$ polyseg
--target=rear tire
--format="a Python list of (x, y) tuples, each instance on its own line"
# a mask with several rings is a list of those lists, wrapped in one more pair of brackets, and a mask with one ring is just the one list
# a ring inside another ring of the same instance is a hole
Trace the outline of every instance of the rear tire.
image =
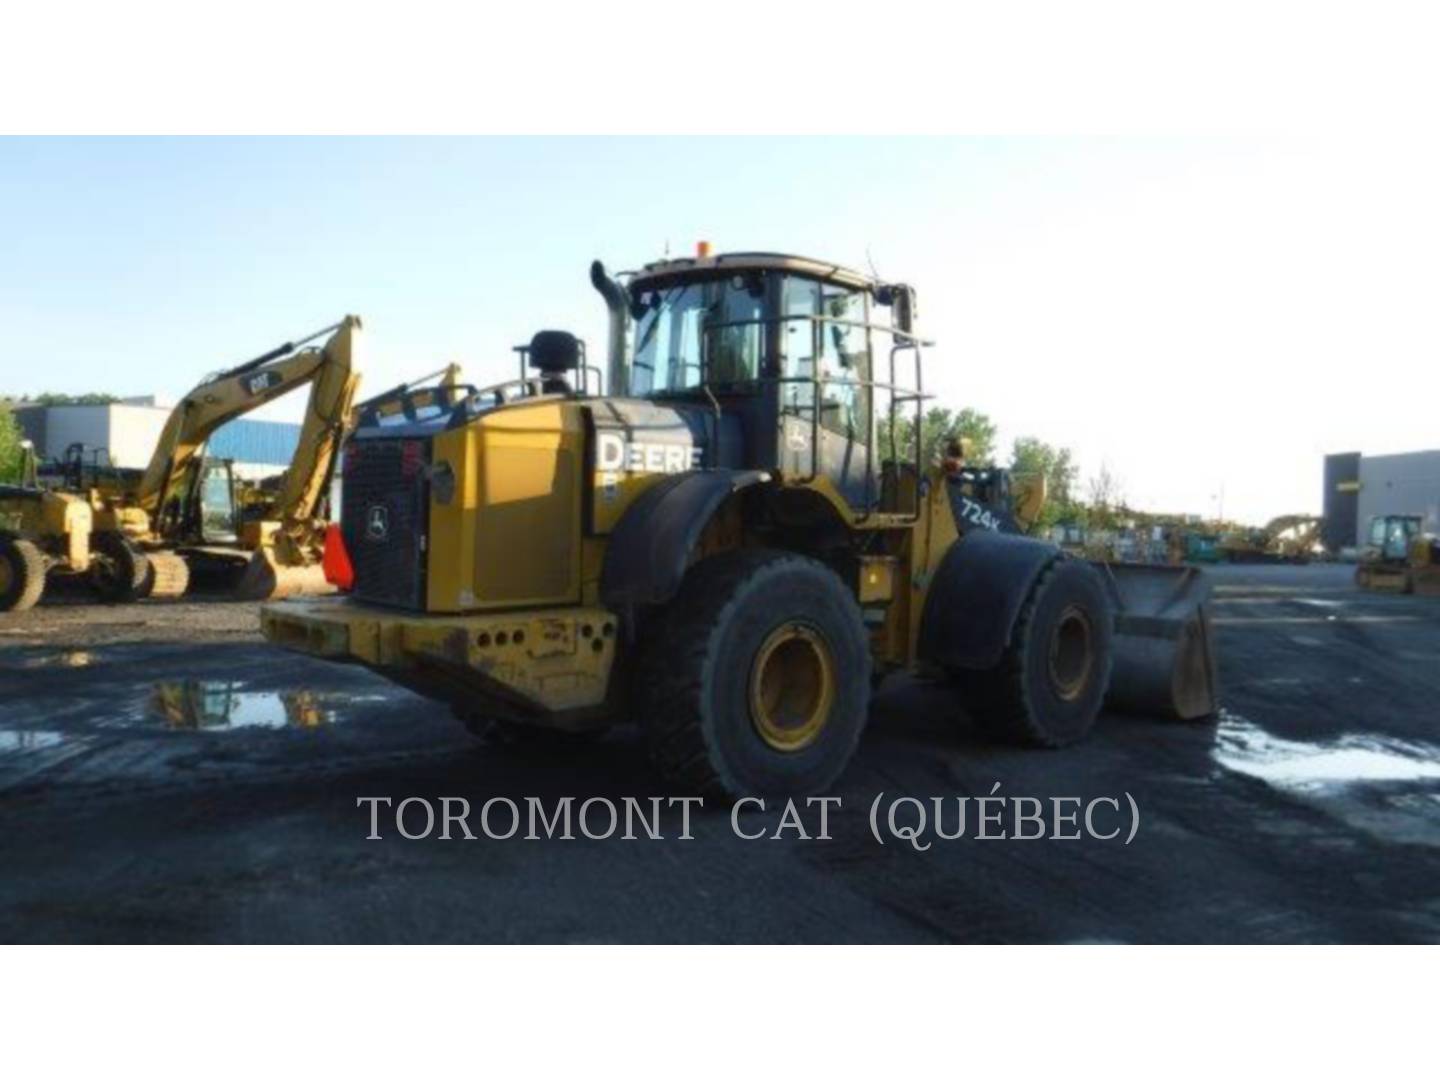
[(1112, 616), (1102, 581), (1091, 567), (1080, 561), (1061, 557), (1049, 565), (1034, 582), (1012, 630), (1010, 641), (997, 667), (981, 671), (957, 671), (953, 673), (972, 715), (985, 731), (1003, 740), (1035, 747), (1059, 747), (1082, 740), (1092, 729), (1108, 687), (1112, 661)]
[(43, 595), (46, 578), (46, 560), (39, 548), (32, 542), (18, 537), (0, 536), (0, 611), (22, 611), (34, 607)]
[(748, 549), (705, 558), (688, 571), (679, 592), (646, 633), (635, 670), (634, 705), (656, 766), (666, 781), (688, 790), (732, 801), (744, 796), (810, 795), (823, 791), (836, 781), (852, 758), (868, 715), (871, 664), (868, 637), (856, 599), (832, 570), (814, 559), (783, 551)]
[(149, 572), (148, 559), (126, 538), (116, 531), (106, 531), (95, 534), (95, 550), (92, 554), (89, 578), (92, 588), (103, 601), (110, 603), (133, 602), (143, 594)]

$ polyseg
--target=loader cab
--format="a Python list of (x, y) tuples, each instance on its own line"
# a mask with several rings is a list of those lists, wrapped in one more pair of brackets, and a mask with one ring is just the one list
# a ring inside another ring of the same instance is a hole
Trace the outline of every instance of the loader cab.
[[(828, 482), (853, 511), (863, 514), (879, 507), (885, 461), (915, 457), (910, 446), (891, 447), (895, 412), (919, 403), (919, 342), (909, 331), (909, 290), (881, 284), (841, 267), (794, 256), (742, 253), (659, 262), (632, 276), (623, 291), (630, 323), (623, 365), (612, 363), (611, 386), (626, 396), (682, 405), (728, 420), (741, 444), (711, 458), (719, 463), (777, 472), (786, 483)], [(896, 386), (896, 357), (908, 349), (915, 352), (915, 372), (905, 389)]]

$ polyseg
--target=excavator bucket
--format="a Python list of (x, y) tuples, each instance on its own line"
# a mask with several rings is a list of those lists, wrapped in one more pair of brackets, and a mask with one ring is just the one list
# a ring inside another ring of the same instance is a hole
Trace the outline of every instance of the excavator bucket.
[(235, 599), (246, 600), (279, 599), (290, 596), (331, 594), (335, 591), (334, 586), (327, 582), (321, 565), (285, 566), (275, 561), (272, 548), (266, 547), (258, 550), (252, 555), (240, 580), (234, 590)]
[(1219, 708), (1216, 661), (1209, 609), (1211, 585), (1198, 568), (1098, 562), (1094, 565), (1105, 579), (1116, 614), (1113, 670), (1106, 704), (1118, 710), (1181, 720), (1197, 720), (1214, 715)]

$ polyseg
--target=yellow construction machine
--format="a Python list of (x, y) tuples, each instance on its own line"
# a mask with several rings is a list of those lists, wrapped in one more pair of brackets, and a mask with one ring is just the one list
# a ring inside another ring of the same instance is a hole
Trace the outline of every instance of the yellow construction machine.
[[(361, 319), (349, 315), (340, 322), (268, 352), (248, 362), (210, 376), (186, 395), (171, 413), (144, 473), (122, 493), (91, 490), (97, 504), (113, 514), (140, 513), (141, 545), (148, 552), (173, 552), (183, 559), (191, 571), (223, 579), (242, 599), (331, 591), (320, 568), (326, 522), (322, 510), (338, 447), (345, 434), (359, 377), (354, 368), (361, 335)], [(311, 387), (297, 448), (276, 492), (265, 498), (244, 489), (227, 460), (204, 457), (205, 443), (221, 425), (305, 385)], [(260, 512), (246, 513), (252, 503), (264, 508)], [(319, 347), (308, 343), (327, 338)]]
[(1323, 524), (1323, 518), (1309, 515), (1284, 515), (1273, 519), (1262, 528), (1225, 533), (1219, 541), (1218, 550), (1225, 559), (1233, 563), (1307, 563), (1321, 551), (1320, 535)]
[(103, 601), (120, 602), (136, 599), (143, 591), (151, 571), (147, 559), (131, 539), (113, 527), (113, 523), (99, 524), (88, 501), (75, 493), (53, 490), (40, 484), (34, 447), (27, 440), (22, 444), (21, 475), (17, 484), (0, 484), (0, 612), (26, 610), (39, 602), (51, 576), (83, 577)]
[(1356, 583), (1360, 588), (1372, 591), (1440, 595), (1440, 538), (1423, 530), (1423, 518), (1418, 515), (1382, 515), (1371, 518), (1367, 543), (1362, 546), (1355, 576)]
[(914, 329), (915, 291), (818, 260), (778, 254), (699, 254), (612, 278), (598, 262), (590, 273), (610, 312), (605, 394), (596, 392), (582, 342), (564, 331), (542, 331), (530, 341), (520, 378), (494, 387), (428, 390), (429, 412), (407, 406), (387, 421), (362, 408), (343, 455), (340, 557), (326, 561), (349, 595), (264, 604), (260, 618), (268, 640), (317, 656), (359, 663), (448, 704), (465, 723), (581, 733), (637, 719), (667, 783), (721, 797), (817, 793), (836, 780), (853, 754), (866, 720), (873, 678), (901, 669), (954, 684), (968, 714), (997, 736), (1037, 747), (1070, 744), (1089, 732), (1104, 703), (1186, 719), (1212, 716), (1218, 707), (1205, 578), (1194, 568), (1093, 565), (1020, 532), (957, 471), (925, 460), (920, 442), (924, 343)]

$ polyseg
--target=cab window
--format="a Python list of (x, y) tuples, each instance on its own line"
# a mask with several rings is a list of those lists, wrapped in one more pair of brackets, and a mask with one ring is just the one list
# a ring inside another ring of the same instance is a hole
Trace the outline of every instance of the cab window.
[(637, 299), (640, 312), (636, 322), (630, 389), (637, 397), (670, 394), (698, 388), (703, 383), (732, 384), (755, 380), (759, 376), (764, 330), (764, 281), (762, 275), (739, 275), (729, 278), (686, 282), (641, 293)]
[(812, 280), (787, 276), (783, 281), (781, 308), (780, 335), (782, 355), (782, 382), (780, 388), (780, 405), (782, 413), (808, 416), (813, 407), (814, 395), (813, 380), (816, 374), (817, 318), (820, 310), (820, 285)]
[(864, 292), (825, 284), (821, 291), (822, 321), (820, 325), (821, 345), (821, 369), (826, 381), (824, 386), (822, 426), (855, 441), (869, 443), (869, 391), (865, 384), (871, 380), (870, 355), (867, 324), (867, 296)]

